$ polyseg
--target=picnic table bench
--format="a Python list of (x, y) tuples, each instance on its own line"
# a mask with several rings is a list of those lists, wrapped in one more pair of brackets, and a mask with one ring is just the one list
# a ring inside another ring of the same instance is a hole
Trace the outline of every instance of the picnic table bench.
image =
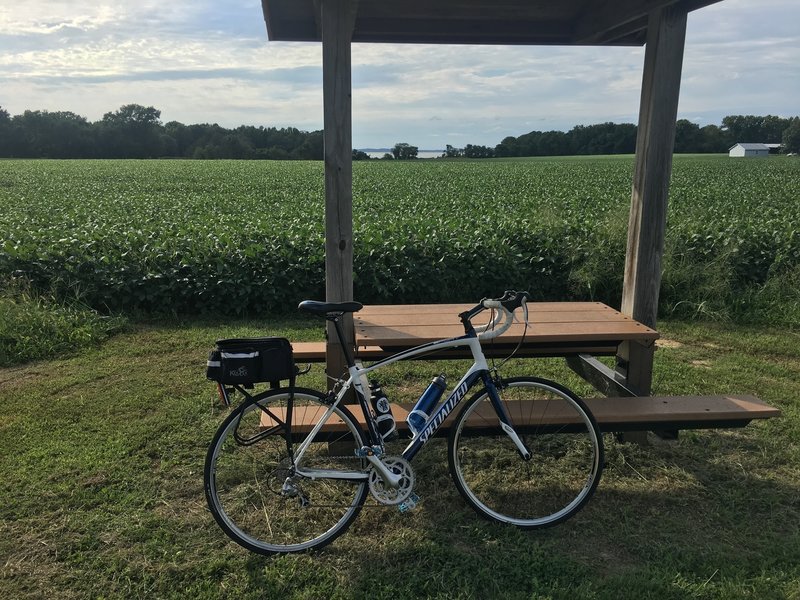
[[(617, 378), (612, 370), (596, 360), (596, 356), (615, 356), (620, 345), (626, 342), (652, 346), (659, 337), (658, 332), (599, 302), (539, 302), (528, 304), (528, 326), (517, 322), (501, 336), (482, 344), (487, 358), (504, 358), (519, 345), (515, 357), (564, 357), (570, 367), (589, 381), (607, 396), (585, 399), (603, 431), (671, 431), (694, 428), (742, 427), (754, 419), (764, 419), (780, 415), (780, 411), (749, 395), (727, 395), (676, 397), (636, 396)], [(464, 334), (457, 315), (471, 306), (464, 304), (426, 304), (422, 305), (368, 305), (354, 315), (356, 359), (362, 361), (380, 360), (400, 351), (422, 344)], [(298, 342), (293, 344), (296, 362), (325, 362), (326, 342)], [(470, 358), (469, 348), (457, 348), (424, 355), (425, 360)], [(400, 432), (404, 431), (406, 414), (410, 407), (394, 403), (393, 410)], [(356, 409), (356, 417), (363, 420)], [(446, 420), (442, 430), (448, 429)]]

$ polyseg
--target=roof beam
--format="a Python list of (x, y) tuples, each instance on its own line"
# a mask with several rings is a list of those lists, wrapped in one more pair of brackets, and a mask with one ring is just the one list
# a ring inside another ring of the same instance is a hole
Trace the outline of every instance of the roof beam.
[(576, 23), (574, 29), (574, 39), (576, 43), (585, 44), (601, 43), (610, 36), (618, 37), (632, 33), (646, 27), (648, 14), (660, 8), (676, 3), (677, 0), (605, 0), (607, 1), (593, 3)]
[(468, 19), (460, 19), (449, 22), (435, 19), (402, 17), (386, 18), (359, 17), (354, 35), (353, 41), (362, 42), (377, 42), (386, 41), (399, 42), (478, 43), (503, 43), (510, 44), (531, 43), (534, 39), (541, 43), (569, 43), (572, 33), (571, 28), (562, 22), (549, 22), (518, 20), (514, 21), (495, 19), (476, 20)]

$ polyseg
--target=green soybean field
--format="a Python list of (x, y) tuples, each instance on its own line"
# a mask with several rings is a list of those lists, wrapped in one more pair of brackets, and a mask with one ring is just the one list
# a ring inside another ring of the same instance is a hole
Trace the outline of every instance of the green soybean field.
[[(99, 311), (194, 314), (203, 313), (256, 315), (293, 310), (299, 299), (324, 297), (324, 171), (322, 162), (284, 161), (93, 161), (9, 160), (0, 162), (0, 280), (23, 279), (27, 285), (59, 297), (77, 297)], [(537, 300), (596, 299), (618, 307), (621, 294), (633, 158), (623, 156), (471, 161), (463, 160), (374, 161), (354, 163), (354, 257), (355, 299), (370, 303), (470, 301), (511, 288), (528, 289)], [(674, 160), (660, 308), (664, 315), (734, 318), (800, 324), (800, 161), (787, 156), (753, 160), (679, 155)]]

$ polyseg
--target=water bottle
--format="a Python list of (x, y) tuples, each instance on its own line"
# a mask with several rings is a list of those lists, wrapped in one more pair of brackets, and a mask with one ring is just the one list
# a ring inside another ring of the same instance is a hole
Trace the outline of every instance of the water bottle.
[(441, 397), (446, 387), (446, 379), (444, 374), (439, 374), (430, 384), (407, 417), (407, 424), (409, 428), (414, 436), (418, 435), (424, 428), (430, 417), (431, 413)]
[(394, 418), (392, 414), (389, 402), (379, 383), (375, 381), (369, 383), (370, 393), (370, 400), (376, 419), (378, 431), (384, 441), (392, 441), (398, 437)]

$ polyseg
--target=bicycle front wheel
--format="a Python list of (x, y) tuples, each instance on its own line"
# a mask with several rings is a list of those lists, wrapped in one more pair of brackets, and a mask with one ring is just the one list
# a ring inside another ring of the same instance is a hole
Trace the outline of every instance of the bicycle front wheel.
[(271, 390), (255, 396), (233, 411), (219, 428), (207, 453), (204, 475), (206, 497), (213, 516), (225, 533), (243, 547), (261, 554), (300, 552), (323, 546), (341, 534), (358, 514), (367, 496), (367, 482), (319, 477), (312, 479), (297, 474), (297, 469), (345, 471), (363, 471), (366, 467), (365, 461), (356, 457), (355, 450), (363, 446), (362, 432), (347, 408), (337, 407), (316, 439), (309, 446), (299, 463), (294, 459), (298, 448), (315, 424), (329, 407), (322, 394), (309, 389), (294, 388), (291, 403), (291, 426), (286, 419), (290, 389)]
[(603, 463), (602, 439), (594, 418), (581, 400), (563, 386), (543, 379), (523, 377), (505, 380), (498, 392), (516, 431), (532, 454), (529, 460), (523, 459), (509, 435), (503, 431), (487, 391), (483, 390), (468, 401), (451, 428), (448, 443), (448, 456), (451, 475), (462, 497), (481, 515), (492, 520), (528, 529), (548, 527), (562, 522), (577, 512), (590, 498), (598, 485)]

